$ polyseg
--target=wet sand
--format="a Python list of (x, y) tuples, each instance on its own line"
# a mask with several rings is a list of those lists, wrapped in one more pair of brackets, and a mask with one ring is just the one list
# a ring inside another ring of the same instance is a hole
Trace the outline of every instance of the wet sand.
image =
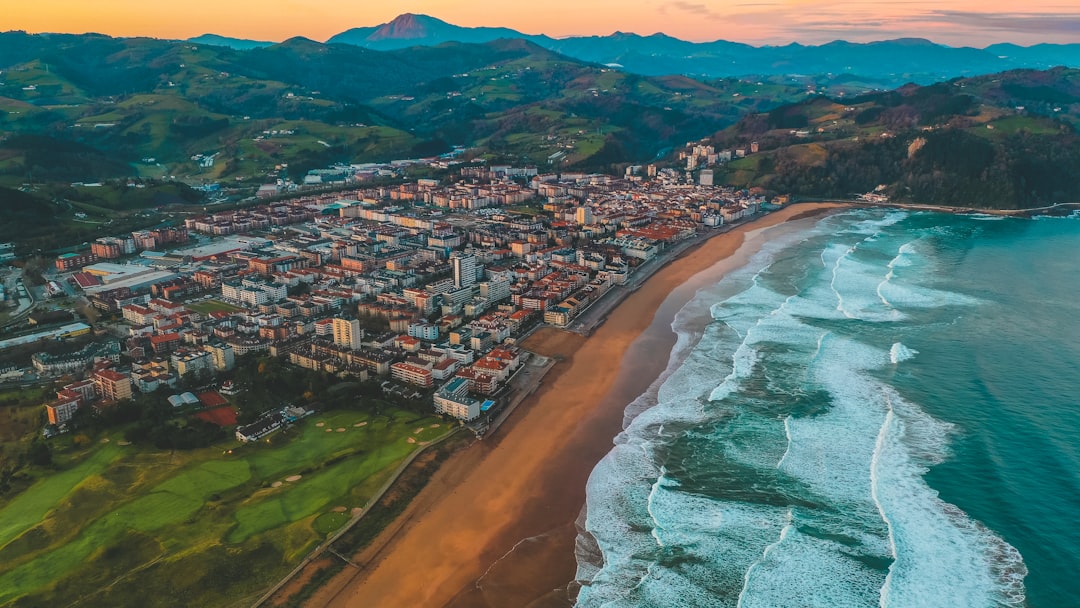
[(847, 205), (814, 203), (794, 205), (712, 238), (666, 266), (620, 304), (590, 338), (550, 328), (540, 329), (523, 344), (527, 349), (561, 359), (536, 393), (523, 403), (497, 434), (468, 448), (447, 461), (401, 517), (368, 549), (353, 557), (360, 569), (347, 568), (309, 599), (307, 606), (359, 607), (569, 607), (574, 592), (576, 520), (584, 505), (586, 480), (597, 462), (610, 450), (613, 438), (622, 430), (624, 407), (644, 391), (665, 370), (675, 338), (670, 326), (675, 314), (699, 289), (745, 263), (778, 228), (768, 228)]

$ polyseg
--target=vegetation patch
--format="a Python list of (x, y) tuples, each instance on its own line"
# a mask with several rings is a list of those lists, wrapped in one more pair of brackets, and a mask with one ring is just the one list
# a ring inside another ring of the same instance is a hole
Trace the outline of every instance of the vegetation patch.
[[(389, 407), (377, 414), (361, 411), (321, 412), (257, 444), (239, 445), (231, 440), (206, 448), (170, 453), (139, 446), (89, 440), (82, 455), (46, 477), (0, 507), (0, 604), (37, 605), (44, 602), (67, 606), (80, 600), (99, 605), (135, 605), (151, 591), (165, 594), (160, 605), (226, 605), (253, 594), (283, 575), (292, 564), (351, 517), (354, 508), (364, 505), (403, 459), (425, 442), (440, 438), (450, 427), (431, 428), (438, 418)], [(326, 433), (316, 422), (346, 431)]]

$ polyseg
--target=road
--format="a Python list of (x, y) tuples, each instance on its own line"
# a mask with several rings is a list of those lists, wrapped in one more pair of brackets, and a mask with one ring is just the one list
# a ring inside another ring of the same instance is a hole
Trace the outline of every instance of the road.
[(580, 313), (566, 329), (587, 336), (603, 323), (611, 312), (628, 296), (636, 290), (655, 273), (693, 248), (714, 236), (728, 232), (743, 222), (739, 222), (709, 229), (676, 244), (666, 251), (641, 265), (635, 270), (625, 285), (613, 287), (598, 300)]
[[(19, 298), (19, 304), (17, 309), (11, 313), (10, 318), (0, 328), (3, 329), (23, 322), (28, 315), (32, 312), (37, 303), (34, 297), (32, 287), (24, 284), (21, 275), (21, 271), (17, 271), (5, 280), (5, 289), (10, 297)], [(27, 295), (25, 298), (19, 296), (19, 286), (23, 286)]]

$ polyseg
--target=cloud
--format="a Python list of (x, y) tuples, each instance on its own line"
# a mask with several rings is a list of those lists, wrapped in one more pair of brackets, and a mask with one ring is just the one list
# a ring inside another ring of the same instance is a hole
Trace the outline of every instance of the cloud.
[(717, 19), (722, 16), (710, 9), (706, 5), (698, 3), (687, 2), (683, 0), (677, 0), (665, 6), (660, 11), (666, 13), (668, 8), (672, 8), (678, 11), (701, 17), (705, 17), (713, 19)]
[(920, 20), (933, 21), (942, 21), (975, 29), (1032, 34), (1080, 34), (1080, 13), (987, 13), (964, 11), (936, 10), (922, 16)]
[[(953, 1), (950, 7), (926, 0), (872, 0), (856, 3), (833, 0), (791, 0), (787, 3), (769, 5), (769, 0), (746, 0), (732, 5), (735, 10), (727, 19), (739, 38), (777, 44), (793, 41), (817, 45), (837, 38), (862, 42), (894, 38), (928, 38), (938, 43), (981, 46), (1004, 41), (1026, 44), (1045, 42), (1075, 42), (1080, 36), (1080, 10), (1046, 5), (1038, 0), (1016, 12), (996, 10), (992, 0)], [(982, 6), (972, 6), (976, 1), (985, 2)]]

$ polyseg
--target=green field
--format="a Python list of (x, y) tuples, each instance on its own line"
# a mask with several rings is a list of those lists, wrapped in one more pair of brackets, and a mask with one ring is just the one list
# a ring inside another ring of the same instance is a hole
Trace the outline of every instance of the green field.
[(188, 452), (160, 452), (122, 444), (116, 436), (96, 443), (73, 462), (0, 506), (0, 605), (231, 605), (252, 599), (364, 506), (403, 460), (417, 448), (446, 434), (452, 427), (434, 417), (396, 410), (379, 417), (351, 410), (314, 415), (255, 444), (243, 445), (233, 440), (212, 448)]

